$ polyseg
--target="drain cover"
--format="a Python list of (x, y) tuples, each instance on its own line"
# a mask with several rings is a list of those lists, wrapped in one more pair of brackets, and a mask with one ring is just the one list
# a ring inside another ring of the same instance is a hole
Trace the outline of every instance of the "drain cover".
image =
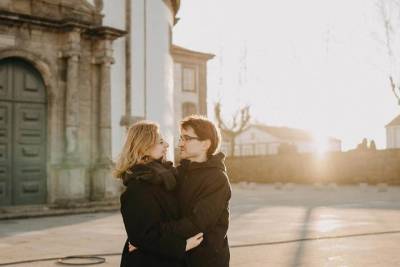
[(67, 256), (69, 257), (59, 258), (57, 262), (61, 264), (68, 265), (89, 265), (100, 264), (105, 262), (105, 258), (94, 256)]

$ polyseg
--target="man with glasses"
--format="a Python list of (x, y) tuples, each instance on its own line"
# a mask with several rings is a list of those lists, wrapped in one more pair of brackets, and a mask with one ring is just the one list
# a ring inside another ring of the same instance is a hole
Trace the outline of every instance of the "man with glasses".
[(181, 164), (178, 168), (179, 175), (177, 196), (180, 208), (182, 220), (162, 224), (163, 231), (173, 232), (185, 238), (192, 236), (200, 232), (204, 232), (204, 239), (200, 246), (194, 249), (188, 253), (189, 266), (200, 267), (225, 267), (229, 266), (230, 255), (227, 237), (227, 232), (229, 224), (229, 202), (231, 195), (231, 190), (224, 162), (225, 155), (221, 152), (217, 153), (221, 140), (220, 134), (214, 123), (202, 116), (192, 115), (182, 120), (181, 125), (181, 132), (179, 145)]
[[(188, 267), (229, 267), (230, 255), (227, 234), (229, 223), (229, 202), (231, 195), (231, 190), (224, 162), (225, 157), (223, 153), (217, 153), (221, 140), (220, 133), (214, 123), (202, 116), (193, 115), (182, 119), (179, 146), (181, 163), (178, 169), (178, 182), (176, 194), (181, 214), (181, 219), (177, 221), (163, 222), (157, 231), (172, 233), (186, 239), (202, 232), (204, 238), (201, 244), (188, 252), (186, 259)], [(136, 247), (130, 246), (132, 252)]]

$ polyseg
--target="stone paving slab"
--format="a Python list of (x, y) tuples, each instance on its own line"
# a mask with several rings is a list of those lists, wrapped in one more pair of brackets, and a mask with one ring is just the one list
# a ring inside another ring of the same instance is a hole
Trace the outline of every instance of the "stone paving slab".
[[(231, 207), (231, 224), (229, 232), (229, 238), (231, 246), (231, 266), (291, 266), (400, 266), (400, 187), (390, 187), (381, 192), (375, 188), (363, 188), (356, 186), (340, 187), (336, 189), (294, 185), (277, 189), (272, 185), (256, 185), (251, 187), (234, 185)], [(123, 224), (119, 212), (99, 213), (0, 221), (0, 263), (50, 257), (61, 257), (71, 255), (120, 253), (125, 239)], [(120, 255), (106, 257), (107, 262), (98, 266), (119, 266)], [(9, 266), (61, 266), (53, 261)], [(331, 237), (330, 239), (313, 239)], [(300, 242), (295, 240), (309, 240)]]

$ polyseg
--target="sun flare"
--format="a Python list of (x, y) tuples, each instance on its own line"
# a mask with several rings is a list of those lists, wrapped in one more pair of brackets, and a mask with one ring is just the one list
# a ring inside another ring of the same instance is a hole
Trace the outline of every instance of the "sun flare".
[(328, 139), (327, 137), (319, 133), (313, 133), (314, 146), (314, 150), (317, 155), (322, 156), (326, 154), (327, 151), (328, 153), (329, 148)]

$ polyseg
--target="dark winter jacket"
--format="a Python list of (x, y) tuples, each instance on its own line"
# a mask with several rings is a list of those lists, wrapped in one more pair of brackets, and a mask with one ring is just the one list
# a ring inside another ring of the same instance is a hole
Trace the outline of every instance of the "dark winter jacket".
[[(176, 182), (173, 172), (169, 165), (164, 165), (155, 161), (145, 165), (136, 165), (130, 171), (125, 174), (124, 183), (127, 187), (125, 192), (121, 196), (121, 211), (128, 238), (125, 244), (121, 260), (121, 266), (126, 267), (158, 267), (162, 266), (169, 267), (179, 267), (184, 266), (184, 262), (186, 243), (186, 239), (178, 236), (172, 233), (164, 232), (160, 232), (159, 227), (161, 222), (177, 220), (179, 218), (178, 207), (175, 197), (172, 192), (175, 186)], [(129, 253), (128, 250), (128, 241), (139, 249)], [(148, 175), (150, 171), (154, 175)]]
[(178, 168), (179, 178), (177, 192), (177, 196), (181, 214), (181, 220), (169, 222), (161, 225), (162, 232), (167, 233), (173, 233), (185, 238), (190, 237), (200, 232), (204, 232), (204, 239), (200, 246), (188, 252), (188, 262), (191, 267), (228, 267), (230, 256), (227, 234), (229, 223), (229, 202), (231, 195), (231, 190), (224, 163), (225, 155), (220, 153), (211, 157), (207, 162), (200, 163), (183, 160)]

